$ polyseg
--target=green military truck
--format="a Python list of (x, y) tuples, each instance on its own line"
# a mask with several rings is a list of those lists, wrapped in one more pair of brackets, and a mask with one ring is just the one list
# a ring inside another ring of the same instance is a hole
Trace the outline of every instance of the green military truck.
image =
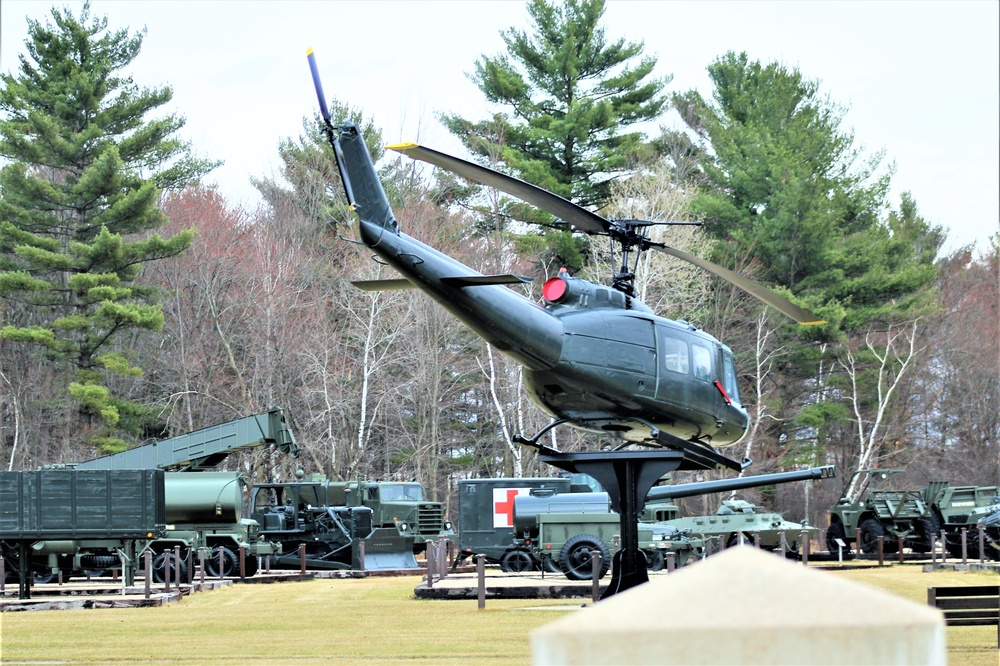
[(857, 490), (850, 496), (844, 495), (829, 512), (829, 526), (827, 532), (827, 545), (830, 552), (837, 553), (840, 547), (839, 539), (849, 550), (859, 537), (862, 552), (868, 554), (877, 552), (878, 539), (882, 536), (884, 552), (897, 552), (899, 538), (903, 537), (903, 545), (918, 553), (925, 553), (931, 550), (937, 526), (924, 492), (895, 488), (894, 483), (905, 470), (899, 469), (869, 469), (856, 471), (845, 488), (851, 488), (853, 483)]
[(962, 557), (962, 528), (966, 529), (966, 555), (978, 557), (978, 521), (993, 512), (989, 508), (997, 504), (998, 486), (954, 486), (948, 481), (935, 481), (928, 484), (924, 491), (924, 498), (930, 509), (929, 519), (933, 527), (933, 534), (938, 535), (944, 530), (946, 548), (951, 557)]
[(331, 504), (352, 507), (367, 507), (371, 509), (373, 526), (382, 529), (395, 529), (400, 536), (413, 539), (415, 553), (423, 552), (428, 540), (435, 541), (441, 538), (453, 538), (455, 534), (451, 522), (446, 518), (443, 503), (425, 500), (423, 488), (418, 482), (374, 481), (329, 482), (329, 497)]
[[(462, 479), (458, 483), (458, 503), (459, 509), (457, 562), (477, 554), (484, 554), (487, 563), (498, 564), (504, 572), (520, 571), (525, 569), (525, 554), (530, 558), (528, 551), (514, 546), (514, 499), (521, 495), (534, 495), (545, 496), (572, 492), (573, 486), (571, 478), (549, 477)], [(532, 567), (537, 566), (538, 562), (532, 562)]]

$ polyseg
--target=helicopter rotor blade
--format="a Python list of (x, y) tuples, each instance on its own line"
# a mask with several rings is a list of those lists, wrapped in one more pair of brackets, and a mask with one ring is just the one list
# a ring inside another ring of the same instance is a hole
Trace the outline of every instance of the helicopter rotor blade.
[(543, 210), (587, 233), (607, 233), (611, 225), (608, 220), (582, 207), (552, 193), (526, 182), (480, 165), (413, 143), (400, 143), (387, 146), (387, 148), (452, 172), (475, 182), (492, 187), (518, 198)]
[(796, 305), (784, 297), (756, 282), (742, 276), (730, 270), (691, 254), (662, 244), (656, 244), (651, 243), (649, 247), (660, 251), (693, 264), (739, 287), (761, 301), (773, 307), (802, 325), (818, 325), (827, 323), (811, 312)]

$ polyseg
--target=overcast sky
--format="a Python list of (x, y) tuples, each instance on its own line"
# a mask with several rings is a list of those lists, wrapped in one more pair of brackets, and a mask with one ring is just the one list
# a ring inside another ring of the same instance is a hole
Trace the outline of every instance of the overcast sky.
[[(438, 124), (435, 114), (444, 110), (479, 120), (492, 111), (467, 76), (478, 57), (502, 52), (501, 29), (531, 29), (523, 1), (273, 1), (93, 0), (92, 15), (108, 15), (110, 28), (147, 29), (142, 51), (130, 70), (139, 86), (171, 85), (175, 94), (171, 108), (188, 119), (183, 133), (198, 154), (227, 162), (209, 177), (231, 202), (254, 206), (259, 200), (248, 178), (276, 173), (278, 140), (300, 135), (303, 118), (315, 112), (316, 102), (305, 55), (308, 46), (315, 50), (326, 93), (364, 109), (383, 129), (387, 142), (410, 140), (460, 154), (461, 146)], [(779, 62), (821, 82), (821, 91), (849, 109), (843, 123), (869, 155), (882, 148), (896, 166), (892, 203), (898, 206), (900, 192), (911, 191), (924, 218), (949, 229), (948, 250), (977, 241), (981, 248), (1000, 227), (1000, 6), (996, 0), (948, 1), (795, 2), (610, 0), (603, 20), (608, 37), (644, 42), (646, 53), (658, 56), (657, 76), (673, 75), (668, 91), (700, 90), (707, 98), (712, 91), (705, 67), (727, 50), (746, 51), (752, 59)], [(17, 73), (26, 35), (26, 18), (48, 22), (53, 4), (79, 12), (79, 1), (0, 0), (0, 71)]]

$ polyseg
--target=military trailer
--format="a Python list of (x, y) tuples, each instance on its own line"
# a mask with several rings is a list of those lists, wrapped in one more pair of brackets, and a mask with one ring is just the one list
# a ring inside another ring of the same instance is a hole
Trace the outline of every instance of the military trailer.
[(348, 482), (330, 482), (328, 486), (329, 498), (332, 505), (352, 507), (367, 507), (371, 509), (373, 526), (380, 529), (394, 529), (401, 537), (413, 539), (415, 553), (423, 552), (428, 540), (435, 541), (441, 538), (451, 538), (455, 536), (452, 524), (444, 514), (444, 507), (442, 503), (424, 499), (423, 487), (418, 482), (375, 481), (352, 481)]
[(417, 568), (414, 552), (414, 538), (411, 532), (391, 527), (378, 527), (373, 522), (373, 510), (365, 506), (344, 506), (338, 488), (320, 475), (314, 475), (310, 480), (286, 483), (258, 484), (253, 488), (250, 517), (259, 524), (263, 538), (282, 545), (282, 554), (271, 562), (279, 568), (300, 568), (302, 559), (300, 547), (305, 546), (306, 568), (333, 569), (396, 570)]
[[(838, 538), (850, 549), (860, 536), (861, 551), (867, 554), (876, 553), (879, 536), (883, 538), (883, 552), (897, 552), (899, 536), (903, 538), (903, 545), (918, 553), (925, 553), (931, 550), (936, 527), (925, 493), (917, 490), (900, 490), (893, 487), (893, 480), (903, 473), (902, 469), (870, 469), (856, 471), (852, 478), (858, 477), (857, 490), (852, 497), (843, 496), (836, 506), (830, 509), (827, 545), (830, 552), (838, 552)], [(850, 481), (846, 487), (851, 487)]]
[(962, 529), (966, 528), (967, 554), (978, 553), (978, 535), (977, 524), (979, 519), (984, 517), (985, 509), (995, 504), (998, 491), (997, 486), (954, 486), (948, 481), (936, 481), (928, 484), (924, 491), (924, 498), (930, 508), (929, 518), (935, 535), (945, 532), (945, 544), (949, 554), (954, 557), (962, 557)]
[(21, 598), (28, 598), (34, 575), (123, 566), (124, 581), (132, 584), (139, 555), (156, 539), (162, 537), (166, 530), (164, 473), (160, 470), (125, 470), (103, 471), (54, 469), (16, 472), (0, 472), (0, 546), (5, 564), (5, 576), (19, 579)]

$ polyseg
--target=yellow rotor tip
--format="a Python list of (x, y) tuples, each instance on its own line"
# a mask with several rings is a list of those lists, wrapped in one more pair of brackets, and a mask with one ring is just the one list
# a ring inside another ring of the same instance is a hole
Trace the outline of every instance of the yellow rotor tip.
[(312, 47), (308, 47), (307, 50), (307, 56), (312, 54), (313, 53), (313, 49)]
[(808, 326), (821, 325), (828, 323), (824, 320), (820, 320), (816, 321), (804, 322), (799, 323), (804, 326)]
[(404, 152), (411, 149), (418, 148), (419, 146), (418, 144), (411, 142), (403, 142), (385, 146), (387, 149), (392, 150), (399, 152)]

